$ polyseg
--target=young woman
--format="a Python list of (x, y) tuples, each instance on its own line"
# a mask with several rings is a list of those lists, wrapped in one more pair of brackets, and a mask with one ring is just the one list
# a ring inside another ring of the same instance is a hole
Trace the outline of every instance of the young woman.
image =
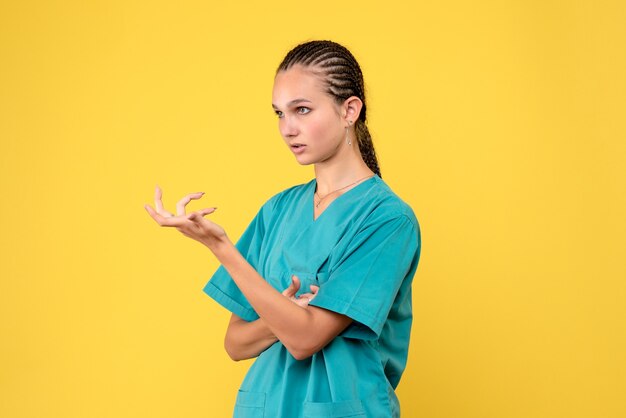
[(204, 288), (205, 292), (232, 313), (225, 339), (226, 352), (235, 360), (257, 357), (247, 373), (238, 393), (234, 414), (237, 418), (254, 417), (399, 417), (400, 409), (395, 390), (406, 365), (412, 319), (411, 286), (420, 255), (421, 241), (419, 225), (412, 209), (395, 194), (382, 179), (366, 121), (366, 109), (363, 76), (357, 61), (345, 47), (330, 41), (312, 41), (298, 45), (286, 55), (275, 75), (272, 102), (282, 138), (301, 165), (314, 165), (315, 179), (287, 189), (266, 200), (235, 246), (220, 226), (203, 217), (216, 209), (210, 208), (186, 214), (185, 207), (190, 200), (200, 198), (203, 193), (188, 194), (178, 203), (176, 216), (163, 208), (160, 188), (155, 191), (156, 211), (146, 204), (146, 209), (159, 225), (172, 227), (209, 248), (221, 264)]

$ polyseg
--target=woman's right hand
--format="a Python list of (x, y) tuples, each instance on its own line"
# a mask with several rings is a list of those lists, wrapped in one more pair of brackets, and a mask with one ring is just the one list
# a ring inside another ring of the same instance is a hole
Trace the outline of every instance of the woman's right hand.
[(176, 204), (176, 215), (166, 210), (163, 205), (161, 188), (157, 185), (155, 189), (155, 204), (156, 210), (147, 204), (144, 206), (152, 218), (162, 227), (174, 227), (184, 235), (197, 241), (212, 249), (213, 244), (223, 241), (227, 239), (226, 233), (222, 227), (203, 217), (212, 213), (217, 209), (215, 207), (207, 208), (186, 214), (186, 205), (192, 200), (199, 199), (203, 196), (204, 192), (192, 193), (185, 196)]
[(295, 295), (300, 288), (301, 284), (300, 280), (297, 276), (293, 275), (292, 278), (292, 283), (282, 293), (282, 294), (301, 307), (306, 308), (311, 300), (315, 297), (320, 287), (315, 285), (310, 285), (311, 293), (304, 293), (297, 297)]

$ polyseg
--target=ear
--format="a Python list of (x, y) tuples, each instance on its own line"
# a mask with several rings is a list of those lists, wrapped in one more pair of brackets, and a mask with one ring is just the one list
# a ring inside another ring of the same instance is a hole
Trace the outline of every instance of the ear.
[(344, 120), (347, 122), (352, 121), (353, 125), (358, 120), (363, 104), (361, 100), (356, 96), (352, 96), (344, 101), (342, 108), (343, 112), (342, 112)]

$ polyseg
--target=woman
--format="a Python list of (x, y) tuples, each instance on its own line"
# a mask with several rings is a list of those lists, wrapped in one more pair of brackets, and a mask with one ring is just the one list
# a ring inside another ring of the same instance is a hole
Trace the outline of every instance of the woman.
[(406, 364), (412, 318), (411, 284), (419, 260), (421, 241), (419, 225), (412, 210), (382, 180), (371, 138), (367, 128), (363, 77), (358, 63), (345, 47), (330, 41), (312, 41), (298, 45), (286, 55), (275, 75), (272, 106), (277, 115), (280, 133), (300, 165), (314, 165), (315, 178), (306, 183), (289, 188), (271, 197), (261, 208), (235, 246), (222, 228), (204, 217), (216, 209), (210, 208), (186, 214), (185, 205), (192, 199), (199, 199), (203, 193), (189, 194), (178, 203), (176, 215), (166, 212), (161, 202), (161, 189), (156, 189), (156, 211), (146, 204), (146, 209), (161, 226), (171, 226), (208, 247), (222, 264), (204, 287), (205, 292), (232, 313), (225, 339), (226, 352), (235, 360), (257, 357), (241, 385), (235, 407), (234, 417), (399, 417), (400, 411), (395, 391)]

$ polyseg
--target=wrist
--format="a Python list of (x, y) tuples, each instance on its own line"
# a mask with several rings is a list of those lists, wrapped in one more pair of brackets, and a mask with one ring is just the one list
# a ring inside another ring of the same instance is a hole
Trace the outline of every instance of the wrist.
[(223, 254), (228, 248), (234, 246), (230, 240), (227, 235), (223, 235), (222, 237), (213, 239), (204, 243), (219, 259), (221, 254)]

